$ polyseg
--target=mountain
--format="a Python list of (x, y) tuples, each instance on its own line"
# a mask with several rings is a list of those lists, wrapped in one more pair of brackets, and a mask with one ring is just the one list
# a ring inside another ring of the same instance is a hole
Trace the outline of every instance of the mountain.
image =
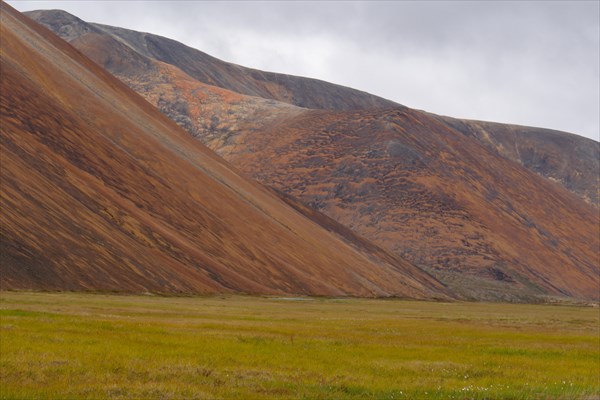
[[(547, 295), (599, 299), (599, 234), (598, 209), (584, 201), (598, 202), (598, 143), (573, 135), (534, 128), (453, 119), (410, 109), (393, 103), (373, 105), (368, 94), (352, 91), (353, 107), (340, 105), (330, 83), (319, 86), (318, 92), (323, 101), (306, 109), (306, 104), (234, 88), (232, 82), (242, 82), (248, 77), (243, 72), (222, 82), (201, 78), (221, 73), (220, 64), (199, 63), (200, 52), (164, 38), (85, 22), (61, 11), (40, 11), (27, 14), (49, 27), (108, 70), (246, 174), (273, 188), (281, 197), (305, 215), (343, 236), (345, 226), (400, 258), (406, 258), (436, 276), (458, 294), (470, 299), (531, 301)], [(158, 40), (162, 43), (159, 57), (153, 48)], [(315, 217), (320, 211), (328, 217)], [(311, 92), (301, 96), (314, 98)]]
[[(267, 115), (269, 119), (275, 118), (269, 110), (269, 103), (257, 102), (257, 98), (278, 101), (270, 104), (279, 116), (285, 103), (305, 108), (344, 111), (362, 109), (395, 107), (399, 104), (356, 90), (313, 79), (263, 72), (224, 62), (173, 40), (158, 36), (105, 25), (89, 23), (61, 10), (39, 10), (25, 13), (29, 17), (46, 26), (118, 77), (190, 132), (207, 143), (206, 136), (218, 141), (215, 136), (226, 137), (226, 133), (214, 134), (215, 130), (223, 131), (244, 129), (239, 120), (252, 121), (252, 128)], [(600, 143), (575, 135), (546, 129), (433, 116), (455, 129), (475, 138), (494, 151), (563, 186), (596, 207), (600, 206)], [(217, 88), (225, 89), (231, 94), (246, 95), (241, 105), (232, 110), (202, 96), (199, 100), (189, 93), (210, 91)], [(179, 87), (175, 96), (165, 94), (165, 86)], [(201, 91), (195, 88), (201, 83)]]
[(419, 298), (448, 298), (450, 292), (427, 273), (355, 235), (337, 235), (330, 224), (325, 229), (306, 216), (262, 186), (247, 179), (117, 79), (55, 35), (1, 2), (0, 98), (1, 133), (0, 206), (0, 285), (1, 289), (84, 290), (179, 293), (209, 293), (224, 292), (372, 296), (397, 296)]
[(366, 110), (347, 112), (311, 110), (258, 132), (240, 132), (233, 140), (241, 149), (227, 152), (226, 158), (241, 169), (262, 181), (301, 200), (384, 247), (424, 267), (464, 296), (480, 299), (512, 298), (527, 294), (546, 293), (579, 297), (598, 298), (598, 211), (561, 187), (486, 148), (479, 142), (415, 110), (394, 108), (386, 110)]

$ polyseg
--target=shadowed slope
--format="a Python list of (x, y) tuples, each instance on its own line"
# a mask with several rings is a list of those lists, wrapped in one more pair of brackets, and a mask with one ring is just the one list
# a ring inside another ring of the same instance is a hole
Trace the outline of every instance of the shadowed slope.
[(0, 242), (2, 246), (0, 283), (3, 290), (13, 288), (181, 292), (212, 292), (297, 293), (333, 295), (391, 295), (429, 297), (447, 292), (437, 281), (405, 261), (397, 260), (395, 264), (359, 251), (321, 228), (261, 187), (244, 178), (143, 99), (62, 40), (1, 3), (1, 68), (2, 166)]
[(480, 121), (462, 120), (446, 117), (438, 117), (451, 127), (469, 136), (474, 137), (490, 149), (503, 156), (518, 163), (542, 176), (560, 184), (570, 191), (578, 195), (587, 202), (596, 206), (600, 205), (600, 144), (594, 140), (563, 132), (546, 129)]

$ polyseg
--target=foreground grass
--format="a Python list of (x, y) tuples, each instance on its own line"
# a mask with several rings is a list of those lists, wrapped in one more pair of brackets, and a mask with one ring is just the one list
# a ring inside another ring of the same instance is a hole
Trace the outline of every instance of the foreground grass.
[(4, 399), (21, 398), (208, 398), (259, 399), (266, 398), (346, 399), (351, 398), (398, 399), (420, 398), (595, 399), (600, 391), (600, 316), (597, 308), (564, 306), (411, 302), (398, 300), (316, 299), (301, 300), (251, 297), (219, 297), (169, 298), (165, 297), (2, 292), (0, 296), (0, 397)]

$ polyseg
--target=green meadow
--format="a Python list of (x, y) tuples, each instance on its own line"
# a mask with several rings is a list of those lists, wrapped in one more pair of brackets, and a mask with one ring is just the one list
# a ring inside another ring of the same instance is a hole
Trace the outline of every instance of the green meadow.
[(598, 399), (600, 391), (600, 309), (584, 306), (421, 302), (397, 300), (253, 297), (249, 296), (173, 297), (60, 293), (0, 292), (0, 399), (270, 399)]

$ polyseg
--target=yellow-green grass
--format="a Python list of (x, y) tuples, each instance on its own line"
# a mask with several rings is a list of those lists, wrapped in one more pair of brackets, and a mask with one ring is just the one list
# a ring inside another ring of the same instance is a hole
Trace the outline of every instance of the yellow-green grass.
[(598, 308), (573, 306), (419, 302), (395, 300), (335, 299), (284, 299), (243, 296), (221, 297), (169, 297), (58, 293), (2, 292), (0, 298), (0, 397), (4, 399), (114, 398), (157, 399), (201, 398), (246, 399), (277, 398), (332, 399), (360, 398), (389, 399), (431, 398), (444, 399), (594, 399), (600, 392), (600, 316)]

